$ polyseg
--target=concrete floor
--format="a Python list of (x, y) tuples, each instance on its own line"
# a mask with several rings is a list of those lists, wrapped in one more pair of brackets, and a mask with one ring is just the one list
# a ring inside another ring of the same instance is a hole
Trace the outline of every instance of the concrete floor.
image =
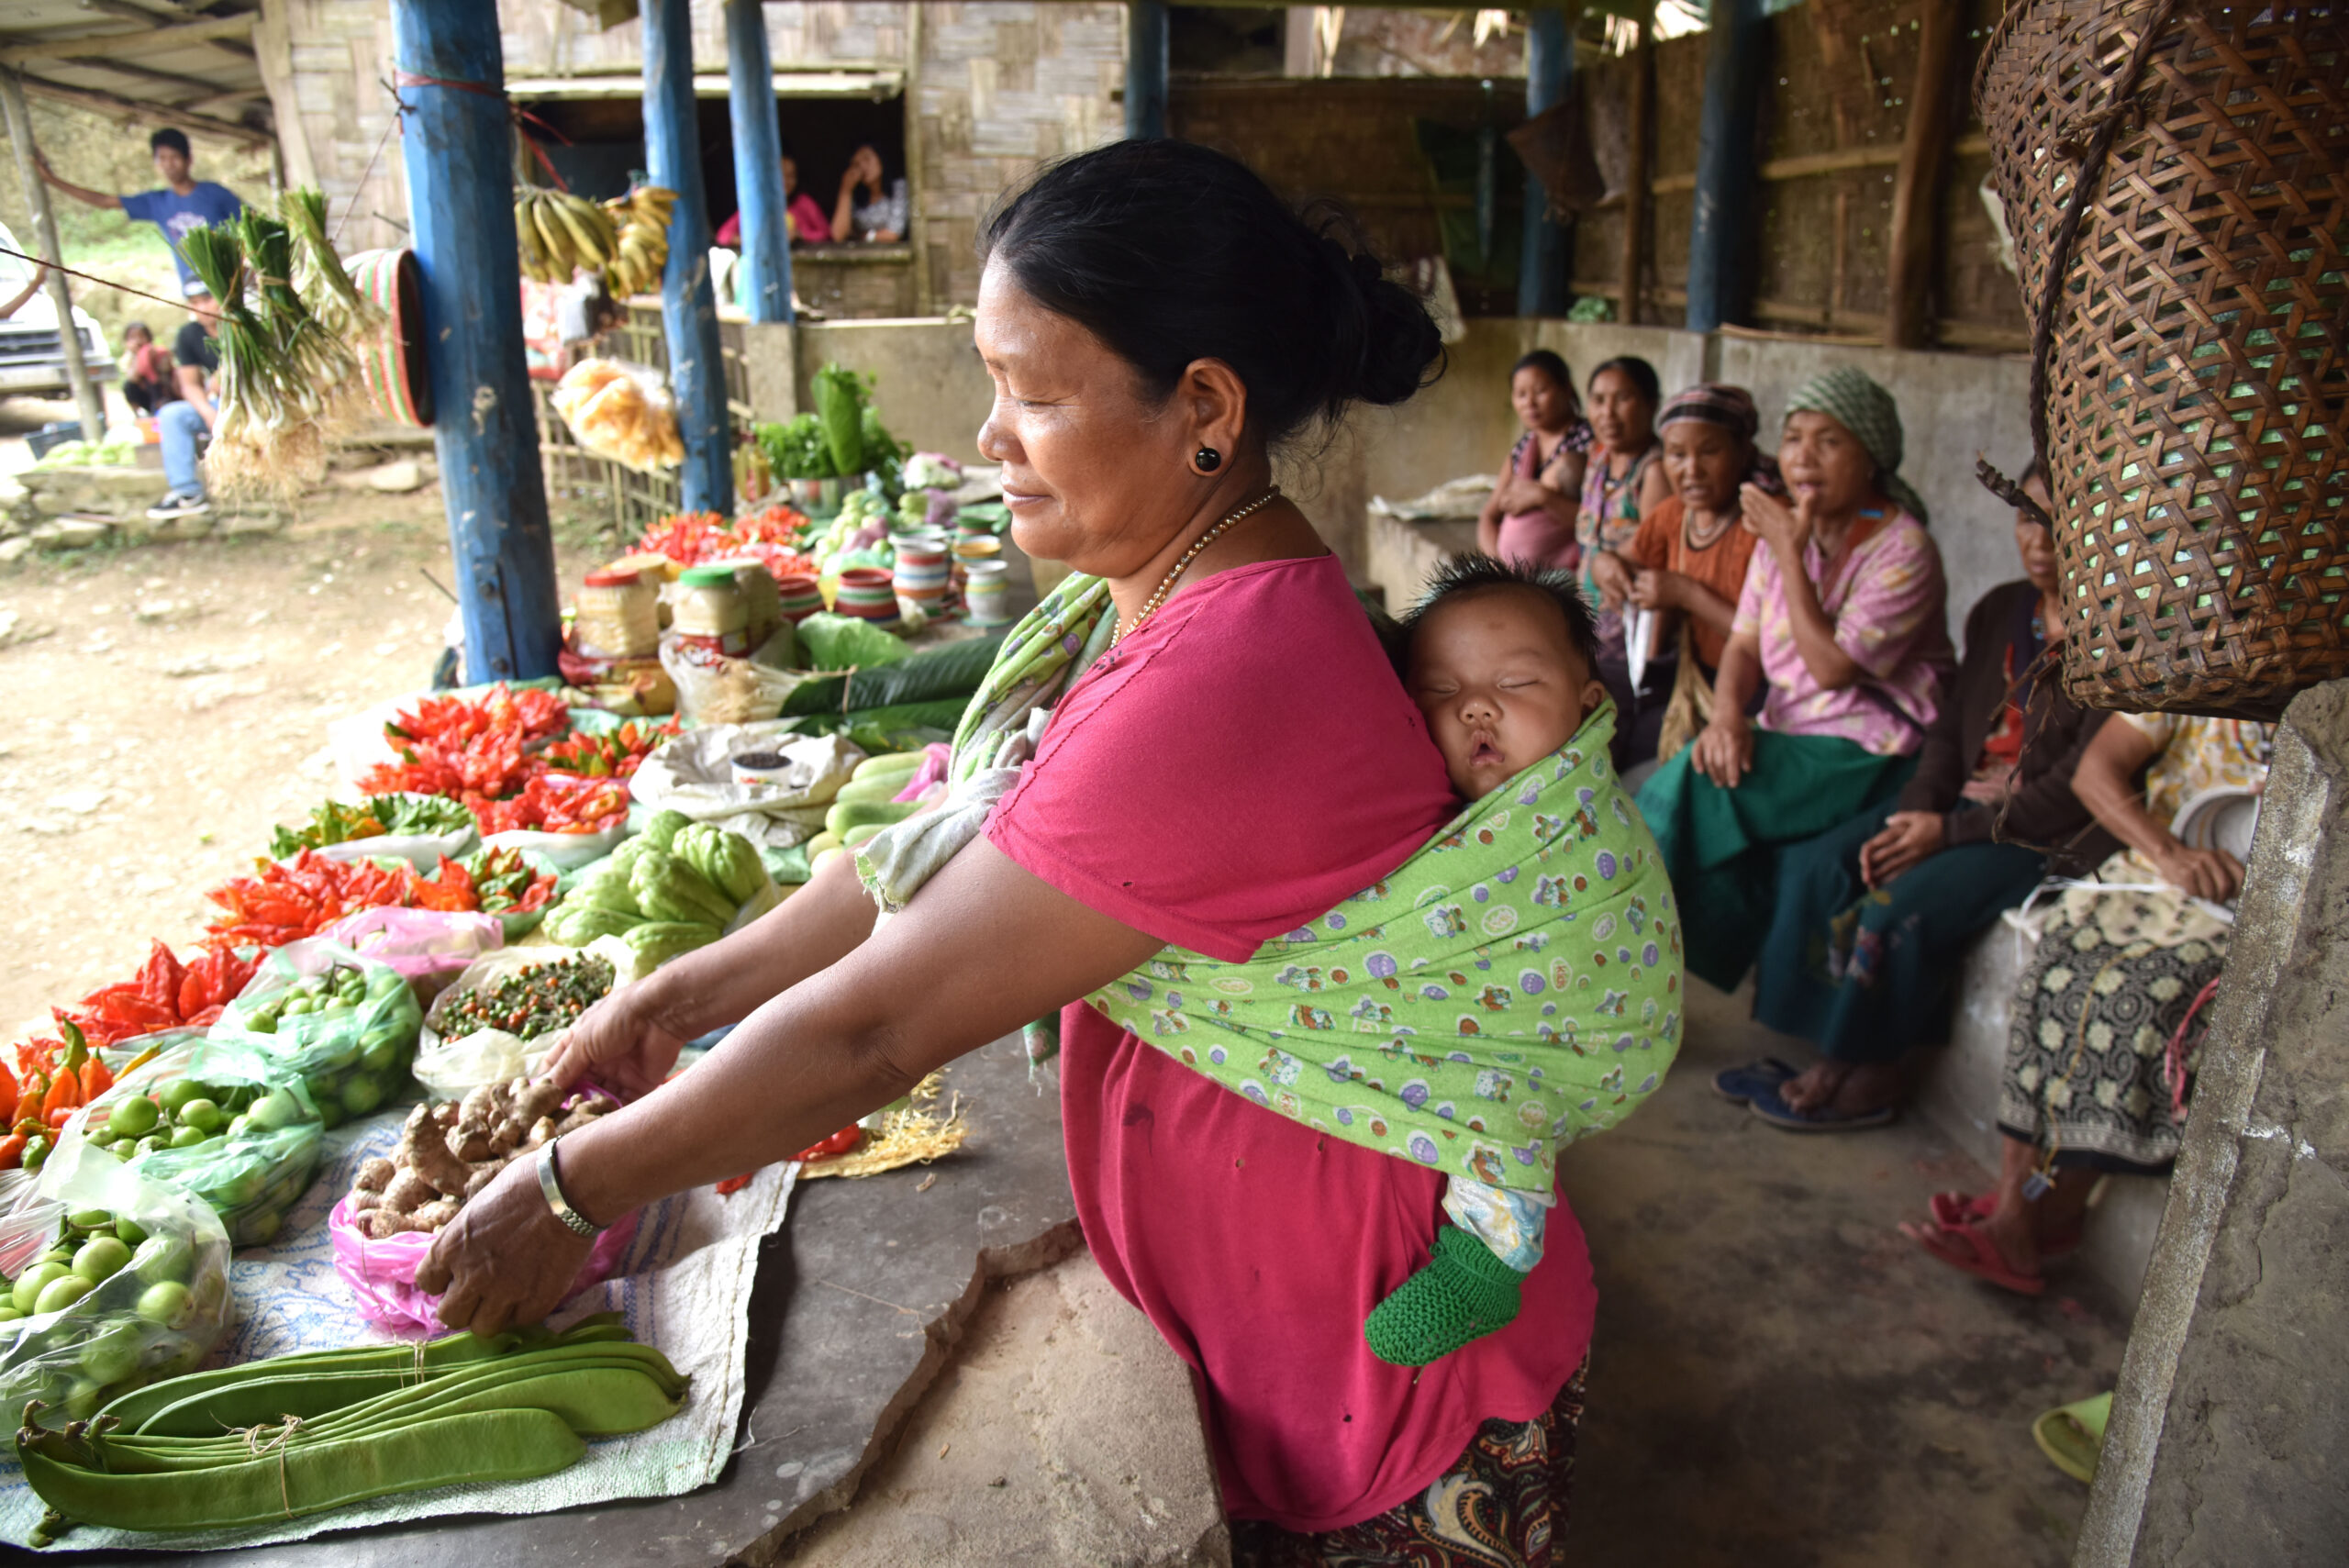
[[(1688, 1048), (1661, 1093), (1624, 1127), (1570, 1153), (1563, 1185), (1588, 1233), (1602, 1296), (1565, 1563), (1713, 1568), (2064, 1565), (2087, 1493), (2043, 1460), (2027, 1430), (2038, 1411), (2110, 1386), (2127, 1325), (2055, 1287), (2030, 1302), (1959, 1277), (1922, 1255), (1893, 1229), (1939, 1188), (1977, 1189), (1987, 1178), (1920, 1118), (1866, 1134), (1803, 1137), (1778, 1133), (1710, 1093), (1715, 1068), (1770, 1052), (1802, 1061), (1800, 1050), (1751, 1024), (1745, 1001), (1694, 986)], [(1082, 1254), (991, 1294), (891, 1459), (868, 1476), (855, 1505), (800, 1538), (789, 1560), (835, 1568), (886, 1563), (1214, 1562), (1223, 1550), (1180, 1368)]]

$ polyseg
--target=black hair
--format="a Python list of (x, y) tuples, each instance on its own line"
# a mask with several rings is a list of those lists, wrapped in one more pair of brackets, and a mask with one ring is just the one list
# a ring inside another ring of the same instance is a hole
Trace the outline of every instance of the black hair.
[(1653, 365), (1642, 358), (1634, 356), (1620, 356), (1602, 362), (1591, 373), (1590, 383), (1593, 388), (1598, 376), (1611, 371), (1622, 374), (1652, 406), (1661, 406), (1660, 379)]
[(1355, 401), (1383, 406), (1402, 403), (1441, 374), (1443, 350), (1435, 326), (1419, 295), (1386, 276), (1381, 261), (1351, 240), (1351, 228), (1334, 208), (1296, 212), (1242, 162), (1202, 146), (1165, 139), (1119, 141), (1051, 163), (995, 207), (981, 227), (980, 254), (1001, 264), (1038, 304), (1086, 328), (1135, 369), (1148, 395), (1163, 399), (1194, 361), (1215, 358), (1230, 365), (1246, 387), (1248, 425), (1269, 447), (1318, 418), (1334, 420)]
[(1575, 393), (1575, 384), (1570, 368), (1560, 355), (1549, 349), (1535, 349), (1521, 356), (1511, 368), (1511, 380), (1520, 372), (1529, 368), (1540, 369), (1572, 397)]
[(154, 130), (150, 139), (150, 154), (164, 147), (171, 147), (184, 158), (192, 159), (192, 149), (186, 135), (176, 128), (166, 127)]
[(1574, 572), (1521, 561), (1506, 562), (1479, 552), (1452, 557), (1436, 569), (1422, 595), (1399, 622), (1407, 639), (1439, 605), (1464, 595), (1497, 589), (1528, 590), (1551, 601), (1564, 617), (1570, 645), (1583, 657), (1591, 678), (1597, 678), (1600, 650), (1595, 617)]
[(153, 337), (151, 328), (143, 319), (132, 319), (124, 323), (122, 331), (125, 336), (135, 330), (147, 333), (151, 341)]

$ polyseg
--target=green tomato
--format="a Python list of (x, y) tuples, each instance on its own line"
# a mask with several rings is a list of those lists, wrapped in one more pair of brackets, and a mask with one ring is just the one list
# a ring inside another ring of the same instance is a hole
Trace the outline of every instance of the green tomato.
[(34, 1312), (36, 1316), (62, 1310), (78, 1301), (95, 1288), (94, 1282), (78, 1273), (67, 1273), (59, 1275), (43, 1287), (35, 1304)]
[(257, 1013), (248, 1020), (247, 1027), (254, 1033), (272, 1034), (278, 1032), (279, 1014), (273, 1009)]
[(191, 1125), (184, 1125), (175, 1129), (169, 1140), (169, 1148), (175, 1150), (187, 1149), (206, 1141), (218, 1135), (216, 1131), (208, 1131), (201, 1128)]
[(107, 1127), (114, 1135), (137, 1138), (151, 1131), (161, 1118), (162, 1110), (152, 1098), (137, 1095), (116, 1105), (107, 1117)]
[(21, 1320), (25, 1315), (17, 1311), (11, 1303), (0, 1306), (0, 1325)]
[(241, 1084), (231, 1088), (227, 1094), (217, 1097), (224, 1111), (233, 1114), (246, 1111), (264, 1093), (261, 1086), (251, 1084)]
[(251, 1124), (264, 1131), (275, 1131), (305, 1120), (303, 1107), (293, 1094), (284, 1090), (276, 1090), (260, 1098), (251, 1106), (248, 1118)]
[(115, 1237), (97, 1237), (85, 1243), (75, 1256), (72, 1271), (94, 1285), (110, 1278), (128, 1262), (132, 1254), (129, 1248)]
[(19, 1313), (29, 1316), (35, 1312), (40, 1295), (51, 1283), (71, 1273), (72, 1270), (66, 1262), (43, 1261), (17, 1277), (11, 1292), (11, 1303)]
[(287, 1000), (280, 1010), (281, 1018), (290, 1018), (308, 1014), (313, 1010), (314, 999), (307, 995), (297, 995)]
[(159, 1093), (163, 1111), (175, 1117), (189, 1101), (207, 1096), (210, 1093), (209, 1086), (195, 1079), (183, 1078), (165, 1084)]
[(139, 1140), (136, 1149), (136, 1154), (142, 1157), (161, 1151), (169, 1147), (168, 1139), (151, 1135)]
[(151, 1236), (133, 1254), (130, 1267), (138, 1277), (151, 1284), (172, 1281), (185, 1283), (193, 1272), (194, 1250), (186, 1240), (174, 1236)]
[(129, 1218), (118, 1217), (115, 1222), (115, 1233), (125, 1244), (136, 1248), (146, 1240), (148, 1234), (144, 1228)]
[(380, 1080), (364, 1073), (354, 1074), (344, 1082), (340, 1095), (343, 1107), (350, 1116), (363, 1116), (374, 1110), (382, 1104), (384, 1095)]
[(192, 1312), (193, 1297), (187, 1286), (176, 1280), (166, 1280), (150, 1285), (139, 1296), (136, 1309), (139, 1317), (147, 1321), (175, 1330), (185, 1326)]
[(85, 1135), (86, 1140), (93, 1148), (108, 1149), (122, 1136), (116, 1132), (109, 1122), (101, 1122), (89, 1129)]
[(339, 1098), (331, 1095), (318, 1095), (314, 1094), (323, 1128), (329, 1130), (340, 1125), (346, 1118), (345, 1111)]
[(259, 1245), (267, 1243), (279, 1232), (283, 1222), (283, 1214), (273, 1209), (261, 1209), (248, 1215), (236, 1226), (238, 1245)]
[(227, 1128), (225, 1137), (231, 1141), (246, 1137), (250, 1125), (250, 1117), (239, 1115), (231, 1119)]
[(205, 1189), (203, 1195), (217, 1210), (239, 1209), (257, 1201), (265, 1187), (265, 1172), (257, 1166), (216, 1182)]
[(83, 1348), (80, 1360), (81, 1369), (93, 1382), (106, 1385), (119, 1383), (138, 1369), (142, 1336), (134, 1322), (117, 1318), (112, 1325), (91, 1338)]
[(206, 1133), (217, 1130), (225, 1124), (226, 1118), (217, 1104), (207, 1096), (189, 1100), (182, 1108), (174, 1119), (182, 1129), (192, 1128)]
[(72, 1382), (64, 1402), (67, 1414), (72, 1420), (87, 1421), (106, 1401), (106, 1390), (104, 1384), (85, 1378)]
[(368, 1036), (362, 1046), (362, 1064), (366, 1071), (375, 1073), (386, 1073), (396, 1064), (401, 1050), (401, 1041), (397, 1035), (376, 1031)]
[(70, 1267), (76, 1251), (76, 1246), (72, 1243), (65, 1243), (52, 1248), (43, 1255), (39, 1261), (59, 1262)]

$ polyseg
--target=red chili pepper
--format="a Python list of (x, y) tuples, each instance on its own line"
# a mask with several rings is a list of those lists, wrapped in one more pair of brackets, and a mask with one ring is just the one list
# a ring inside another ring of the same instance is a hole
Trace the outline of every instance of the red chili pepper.
[(729, 1195), (747, 1186), (755, 1178), (757, 1172), (752, 1172), (724, 1180), (716, 1184), (715, 1190), (719, 1196)]
[(793, 1156), (795, 1162), (802, 1162), (837, 1156), (854, 1149), (864, 1136), (862, 1125), (852, 1124)]
[(12, 1133), (5, 1138), (0, 1138), (0, 1169), (15, 1169), (20, 1166), (22, 1155), (28, 1142), (27, 1134)]

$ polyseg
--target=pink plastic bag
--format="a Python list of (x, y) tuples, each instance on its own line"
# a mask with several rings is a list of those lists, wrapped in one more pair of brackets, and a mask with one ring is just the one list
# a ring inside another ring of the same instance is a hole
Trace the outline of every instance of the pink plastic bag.
[(408, 979), (427, 1004), (441, 986), (486, 952), (504, 945), (504, 925), (496, 915), (392, 907), (373, 907), (351, 914), (333, 924), (321, 933), (370, 959), (385, 963)]
[[(393, 1333), (445, 1332), (436, 1312), (440, 1297), (421, 1291), (414, 1280), (435, 1239), (434, 1233), (405, 1232), (381, 1241), (366, 1235), (351, 1212), (348, 1194), (329, 1211), (328, 1225), (336, 1270), (352, 1289), (362, 1316), (373, 1326)], [(610, 1277), (638, 1229), (638, 1213), (631, 1210), (599, 1235), (566, 1297)]]
[(896, 802), (917, 801), (921, 799), (925, 792), (946, 777), (952, 749), (944, 743), (931, 743), (924, 748), (923, 760), (907, 784), (893, 800)]

